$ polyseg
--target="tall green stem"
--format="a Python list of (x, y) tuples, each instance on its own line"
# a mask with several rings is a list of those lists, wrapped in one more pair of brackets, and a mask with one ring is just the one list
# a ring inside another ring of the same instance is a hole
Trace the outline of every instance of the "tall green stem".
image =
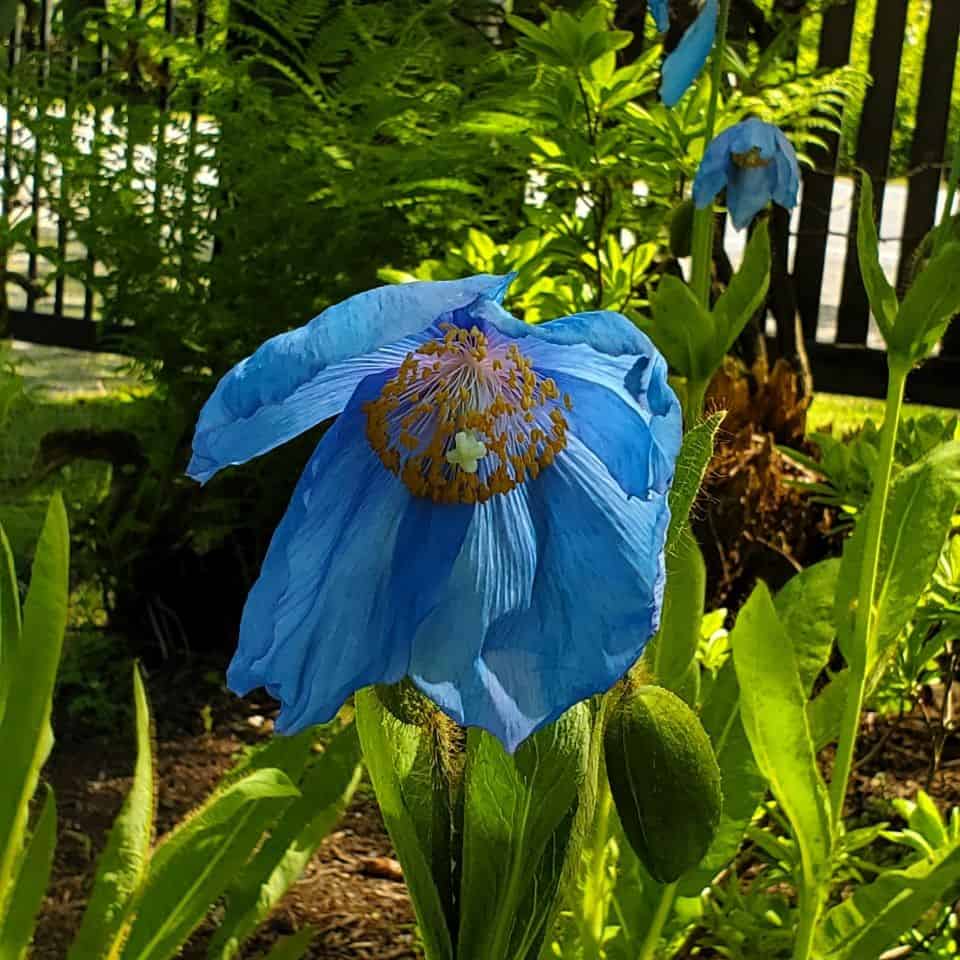
[(885, 518), (897, 436), (909, 363), (892, 355), (888, 357), (889, 368), (887, 397), (877, 466), (874, 475), (874, 489), (864, 521), (866, 527), (850, 659), (850, 687), (845, 704), (830, 790), (833, 830), (839, 827), (859, 728), (859, 721), (867, 686), (869, 658), (876, 626), (874, 603), (882, 535)]
[[(713, 226), (713, 203), (704, 208), (695, 210), (693, 226), (692, 249), (691, 288), (698, 298), (709, 307), (709, 300), (712, 254)], [(711, 63), (711, 88), (704, 133), (704, 152), (714, 138), (718, 110), (730, 7), (730, 0), (720, 0), (718, 17), (717, 36)]]
[(811, 955), (821, 904), (819, 889), (815, 885), (811, 887), (806, 880), (800, 894), (800, 903), (799, 920), (796, 938), (794, 943), (793, 960), (808, 960)]
[(657, 956), (657, 949), (663, 929), (670, 915), (676, 895), (677, 883), (675, 882), (662, 887), (656, 911), (635, 960), (654, 960)]

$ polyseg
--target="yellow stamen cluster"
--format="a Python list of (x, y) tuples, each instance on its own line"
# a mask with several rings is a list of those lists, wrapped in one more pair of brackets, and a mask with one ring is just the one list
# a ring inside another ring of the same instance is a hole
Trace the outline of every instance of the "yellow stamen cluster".
[(769, 166), (772, 162), (772, 159), (764, 158), (759, 147), (755, 146), (746, 151), (738, 153), (732, 151), (731, 156), (735, 164), (744, 169), (753, 168), (761, 168)]
[(395, 377), (384, 386), (379, 397), (365, 405), (368, 440), (386, 467), (399, 476), (411, 492), (440, 503), (478, 503), (510, 490), (550, 465), (566, 445), (567, 422), (562, 410), (572, 411), (572, 399), (560, 393), (554, 380), (539, 376), (515, 343), (493, 343), (476, 327), (469, 330), (445, 323), (443, 339), (429, 341), (404, 357)]

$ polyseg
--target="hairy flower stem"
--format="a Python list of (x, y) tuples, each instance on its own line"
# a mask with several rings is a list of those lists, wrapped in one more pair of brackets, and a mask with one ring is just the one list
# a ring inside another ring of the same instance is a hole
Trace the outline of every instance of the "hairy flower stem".
[(866, 527), (852, 642), (850, 653), (850, 687), (845, 704), (830, 789), (832, 823), (835, 834), (839, 827), (859, 729), (859, 721), (867, 686), (870, 651), (873, 647), (876, 627), (875, 595), (882, 535), (886, 512), (896, 442), (906, 380), (910, 367), (907, 361), (890, 354), (886, 405), (877, 465), (874, 472), (874, 487), (866, 515), (862, 521)]
[(705, 397), (709, 382), (705, 380), (691, 380), (687, 379), (683, 407), (685, 428), (689, 430), (696, 426), (700, 421), (703, 415), (705, 403)]
[[(691, 288), (700, 301), (709, 308), (710, 280), (711, 276), (714, 218), (713, 204), (709, 203), (704, 209), (695, 209), (693, 222)], [(726, 47), (726, 38), (729, 20), (730, 0), (720, 0), (716, 41), (711, 62), (711, 90), (704, 131), (704, 154), (714, 138), (722, 78), (722, 70)]]
[(607, 862), (607, 847), (610, 831), (610, 821), (613, 805), (613, 798), (605, 776), (601, 776), (598, 786), (599, 795), (587, 876), (585, 880), (583, 927), (581, 936), (585, 960), (599, 960), (603, 957), (604, 933), (607, 922), (608, 899), (605, 893)]
[(676, 895), (677, 881), (661, 887), (659, 900), (656, 911), (635, 960), (656, 960), (658, 955), (657, 950), (662, 932), (667, 920), (670, 916)]

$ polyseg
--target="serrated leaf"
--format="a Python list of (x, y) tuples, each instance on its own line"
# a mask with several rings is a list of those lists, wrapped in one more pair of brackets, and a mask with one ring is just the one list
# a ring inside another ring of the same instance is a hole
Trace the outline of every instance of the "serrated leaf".
[(835, 610), (835, 598), (841, 562), (838, 558), (831, 558), (804, 569), (789, 580), (776, 596), (775, 603), (780, 620), (787, 627), (795, 655), (802, 685), (808, 696), (811, 692), (815, 681), (828, 662), (836, 635), (834, 616)]
[(340, 818), (355, 790), (361, 775), (359, 742), (355, 726), (351, 725), (336, 735), (327, 746), (322, 755), (308, 770), (300, 784), (300, 797), (287, 808), (271, 830), (269, 837), (227, 891), (227, 907), (208, 948), (208, 957), (226, 960), (237, 955), (243, 944), (287, 891), (298, 879), (323, 840)]
[(9, 908), (5, 916), (0, 919), (0, 960), (23, 960), (27, 955), (29, 946), (33, 936), (36, 918), (47, 889), (56, 841), (57, 814), (54, 791), (48, 785), (43, 806), (35, 828), (24, 853), (9, 901)]
[(791, 823), (800, 850), (805, 884), (815, 890), (827, 872), (831, 851), (831, 822), (826, 788), (818, 767), (806, 713), (807, 698), (790, 638), (779, 618), (766, 585), (760, 582), (740, 612), (730, 639), (740, 692), (741, 716), (757, 764), (769, 783), (779, 804)]
[(12, 879), (24, 844), (30, 803), (37, 786), (40, 770), (50, 751), (53, 739), (50, 723), (51, 703), (67, 616), (69, 563), (69, 533), (63, 499), (57, 493), (51, 500), (36, 551), (30, 585), (25, 602), (20, 645), (12, 668), (17, 682), (10, 685), (4, 719), (0, 729), (0, 741), (3, 745), (3, 760), (0, 764), (0, 916), (4, 910), (5, 899), (12, 887)]
[(78, 934), (69, 952), (69, 960), (84, 960), (101, 955), (115, 955), (112, 951), (119, 950), (138, 891), (146, 876), (153, 838), (155, 787), (150, 710), (139, 667), (135, 665), (133, 671), (137, 751), (133, 782), (113, 825), (105, 848), (99, 859), (93, 887)]
[(646, 331), (676, 372), (690, 380), (704, 380), (710, 375), (722, 359), (724, 351), (718, 341), (714, 318), (682, 280), (669, 274), (664, 274), (651, 301), (653, 322)]
[(463, 865), (460, 904), (461, 913), (457, 960), (486, 960), (491, 957), (537, 957), (554, 907), (580, 790), (588, 770), (591, 734), (590, 709), (582, 702), (525, 741), (511, 757), (491, 734), (475, 729), (469, 730), (465, 779)]
[[(874, 600), (876, 620), (871, 649), (865, 652), (868, 676), (872, 678), (881, 670), (893, 643), (910, 618), (937, 565), (960, 495), (960, 442), (955, 441), (935, 448), (920, 460), (896, 475), (890, 487), (882, 536)], [(838, 584), (836, 615), (841, 649), (849, 664), (864, 656), (864, 651), (850, 649), (866, 525), (862, 521), (845, 545)]]
[(175, 955), (190, 934), (206, 915), (211, 905), (224, 891), (242, 867), (280, 811), (280, 806), (300, 795), (287, 774), (279, 770), (267, 768), (254, 771), (212, 797), (208, 802), (164, 839), (154, 852), (136, 907), (136, 914), (122, 954), (123, 960), (167, 960)]
[[(453, 944), (444, 905), (447, 890), (442, 896), (431, 865), (433, 836), (418, 831), (418, 810), (417, 790), (434, 792), (430, 783), (423, 785), (421, 749), (425, 747), (424, 728), (403, 723), (384, 708), (374, 690), (368, 687), (355, 695), (356, 721), (365, 763), (387, 828), (403, 869), (404, 876), (415, 910), (427, 960), (454, 960)], [(441, 877), (441, 884), (446, 887), (446, 877)]]
[(757, 224), (747, 245), (742, 265), (732, 278), (726, 290), (718, 299), (713, 311), (717, 340), (716, 348), (719, 354), (718, 363), (731, 348), (746, 324), (764, 302), (769, 288), (771, 261), (771, 251), (769, 233), (766, 224), (762, 222)]
[(861, 190), (858, 217), (857, 246), (860, 269), (872, 311), (885, 341), (890, 345), (893, 338), (900, 304), (895, 291), (887, 279), (879, 260), (879, 241), (874, 218), (874, 197), (871, 177), (864, 172), (861, 178)]
[(947, 243), (929, 262), (913, 281), (900, 307), (895, 334), (896, 347), (914, 362), (929, 356), (945, 332), (951, 320), (960, 310), (960, 243)]
[(816, 944), (817, 955), (827, 960), (860, 960), (867, 957), (878, 957), (899, 938), (903, 932), (911, 929), (930, 908), (945, 898), (960, 881), (960, 850), (955, 844), (933, 859), (925, 859), (904, 869), (884, 871), (873, 883), (857, 887), (842, 903), (828, 911), (818, 925)]

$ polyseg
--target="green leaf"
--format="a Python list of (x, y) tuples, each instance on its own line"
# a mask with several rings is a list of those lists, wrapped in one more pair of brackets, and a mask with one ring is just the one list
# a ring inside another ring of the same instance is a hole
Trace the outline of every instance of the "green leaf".
[(717, 340), (716, 348), (721, 359), (731, 348), (746, 324), (765, 301), (769, 287), (771, 263), (771, 251), (769, 235), (766, 223), (760, 222), (756, 227), (747, 245), (742, 264), (724, 292), (718, 299), (713, 311)]
[(944, 333), (951, 320), (960, 310), (960, 243), (951, 242), (945, 245), (916, 277), (902, 302), (897, 322), (896, 343), (911, 360), (921, 360), (929, 356)]
[(318, 933), (317, 927), (307, 926), (295, 934), (280, 939), (262, 960), (300, 960)]
[(7, 35), (15, 28), (19, 0), (0, 0), (0, 34), (7, 40)]
[(669, 494), (671, 517), (666, 549), (668, 553), (675, 551), (682, 537), (687, 536), (686, 527), (690, 512), (698, 494), (713, 454), (715, 437), (725, 416), (725, 411), (717, 411), (685, 433), (676, 464), (674, 482)]
[[(952, 442), (935, 448), (916, 463), (898, 473), (891, 484), (883, 529), (874, 601), (876, 620), (873, 647), (867, 653), (866, 669), (872, 679), (882, 669), (896, 639), (909, 620), (937, 565), (960, 495), (960, 442)], [(861, 522), (845, 545), (838, 584), (836, 617), (842, 651), (849, 664), (863, 653), (850, 648), (866, 524)]]
[(826, 686), (807, 706), (807, 716), (815, 749), (819, 750), (838, 738), (847, 696), (850, 670), (844, 669), (833, 676)]
[(11, 888), (17, 862), (24, 844), (30, 801), (37, 787), (40, 770), (52, 747), (53, 737), (50, 725), (51, 703), (67, 616), (69, 560), (69, 537), (67, 519), (62, 498), (57, 493), (51, 500), (36, 551), (24, 612), (21, 640), (15, 663), (11, 665), (17, 682), (10, 685), (4, 720), (0, 728), (0, 741), (3, 745), (3, 760), (0, 764), (0, 916), (4, 910), (5, 896)]
[(874, 217), (874, 197), (871, 177), (865, 171), (861, 177), (861, 189), (858, 219), (857, 246), (860, 269), (872, 311), (885, 341), (892, 346), (895, 335), (899, 305), (895, 290), (887, 279), (879, 260), (879, 242)]
[(105, 848), (99, 860), (93, 887), (79, 932), (70, 950), (69, 960), (80, 960), (117, 950), (122, 942), (136, 897), (147, 873), (154, 828), (155, 784), (150, 710), (139, 667), (135, 665), (133, 671), (137, 752), (133, 782), (113, 825)]
[(583, 702), (523, 743), (512, 758), (492, 735), (476, 729), (469, 730), (465, 779), (463, 866), (457, 960), (485, 960), (492, 957), (537, 957), (554, 907), (580, 790), (587, 775), (591, 732), (591, 711)]
[(0, 524), (0, 730), (2, 727), (9, 687), (14, 671), (20, 643), (21, 623), (21, 613), (15, 566), (10, 545), (2, 526)]
[(776, 596), (775, 604), (781, 622), (787, 625), (804, 691), (810, 696), (815, 681), (828, 662), (836, 635), (835, 619), (835, 598), (841, 562), (838, 558), (830, 558), (807, 568), (789, 580)]
[(755, 589), (740, 613), (730, 639), (741, 696), (741, 717), (758, 766), (767, 779), (779, 804), (792, 825), (799, 848), (805, 882), (815, 889), (827, 872), (831, 850), (831, 827), (827, 792), (817, 764), (806, 713), (807, 698), (790, 638), (780, 621), (766, 585), (761, 583)]
[(713, 842), (698, 867), (681, 878), (679, 891), (681, 895), (697, 896), (731, 860), (742, 842), (744, 834), (766, 793), (766, 782), (757, 765), (740, 716), (740, 692), (733, 661), (728, 661), (721, 669), (702, 709), (700, 719), (711, 741), (720, 771), (724, 806)]
[[(365, 763), (388, 831), (397, 853), (416, 914), (427, 960), (453, 960), (454, 952), (443, 899), (432, 869), (433, 837), (417, 830), (423, 801), (418, 801), (417, 792), (433, 792), (431, 783), (423, 784), (423, 749), (427, 747), (424, 727), (403, 723), (386, 710), (372, 687), (357, 692), (355, 697), (356, 721)], [(440, 882), (445, 887), (445, 877)]]
[(264, 832), (275, 819), (281, 805), (299, 794), (286, 772), (269, 768), (256, 770), (217, 793), (162, 841), (151, 858), (146, 879), (141, 889), (130, 934), (121, 956), (126, 960), (165, 960), (174, 956), (190, 934), (206, 915), (211, 905), (226, 889), (258, 844)]
[(300, 784), (300, 797), (287, 808), (271, 830), (270, 836), (227, 891), (227, 907), (208, 948), (208, 957), (226, 960), (237, 955), (244, 942), (299, 877), (325, 837), (340, 818), (351, 798), (361, 777), (360, 750), (356, 729), (352, 724), (336, 735), (322, 755), (308, 770)]
[(35, 921), (47, 888), (56, 842), (57, 812), (53, 789), (47, 786), (45, 800), (34, 831), (23, 857), (15, 885), (12, 891), (6, 916), (0, 919), (0, 960), (21, 960), (27, 956), (29, 946), (33, 936)]
[(652, 672), (655, 683), (677, 694), (689, 704), (696, 705), (699, 686), (699, 666), (695, 659), (700, 640), (706, 582), (706, 570), (700, 549), (694, 537), (689, 535), (682, 538), (674, 551), (666, 555), (667, 576), (659, 631), (649, 644), (645, 659)]
[(691, 380), (704, 380), (710, 376), (724, 355), (723, 345), (719, 343), (713, 315), (707, 311), (687, 285), (675, 276), (664, 274), (651, 302), (653, 321), (647, 332), (677, 373)]
[(960, 879), (960, 850), (955, 844), (932, 859), (925, 859), (904, 869), (884, 871), (873, 883), (857, 887), (849, 897), (826, 913), (819, 923), (815, 951), (826, 960), (860, 960), (867, 957), (877, 957), (898, 940), (901, 934), (911, 929), (930, 908), (947, 898)]

